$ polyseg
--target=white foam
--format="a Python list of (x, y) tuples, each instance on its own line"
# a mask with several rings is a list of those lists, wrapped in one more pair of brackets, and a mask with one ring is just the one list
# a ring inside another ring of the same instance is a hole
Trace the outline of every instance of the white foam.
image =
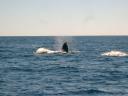
[(118, 57), (123, 56), (128, 56), (128, 54), (125, 52), (112, 50), (112, 51), (107, 52), (100, 54), (103, 56), (116, 56)]
[(38, 48), (35, 53), (37, 54), (41, 54), (50, 53), (56, 53), (57, 51), (50, 50), (46, 48)]
[[(64, 54), (67, 53), (60, 50), (56, 51), (47, 49), (48, 48), (39, 48), (33, 53), (38, 55), (39, 54)], [(77, 53), (81, 51), (69, 51), (71, 52), (67, 52), (70, 54)]]
[(36, 50), (37, 51), (33, 53), (38, 54), (50, 54), (61, 53), (65, 53), (67, 52), (59, 51), (50, 50), (46, 48), (39, 48)]

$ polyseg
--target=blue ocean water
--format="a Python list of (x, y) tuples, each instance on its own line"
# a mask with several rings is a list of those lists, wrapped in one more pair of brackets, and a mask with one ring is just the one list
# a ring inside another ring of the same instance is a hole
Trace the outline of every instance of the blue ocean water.
[[(56, 43), (56, 37), (0, 37), (0, 96), (128, 96), (128, 56), (118, 57), (104, 56), (100, 55), (104, 52), (107, 52), (113, 50), (120, 50), (118, 51), (128, 52), (128, 37), (126, 36), (87, 36), (80, 37), (62, 37), (65, 38), (70, 38), (69, 49), (73, 51), (79, 51), (73, 54), (55, 54), (35, 55), (34, 52), (40, 47), (42, 47), (56, 50), (58, 47), (58, 43)], [(68, 39), (67, 40), (68, 43)]]

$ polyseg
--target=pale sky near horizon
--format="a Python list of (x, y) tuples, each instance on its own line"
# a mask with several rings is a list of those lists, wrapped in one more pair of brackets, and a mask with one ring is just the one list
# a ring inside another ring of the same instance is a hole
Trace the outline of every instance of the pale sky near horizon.
[(0, 0), (0, 36), (10, 36), (17, 35), (21, 36), (22, 35), (29, 36), (33, 35), (33, 36), (37, 35), (42, 36), (49, 35), (53, 36), (54, 35), (102, 35), (128, 35), (128, 0)]

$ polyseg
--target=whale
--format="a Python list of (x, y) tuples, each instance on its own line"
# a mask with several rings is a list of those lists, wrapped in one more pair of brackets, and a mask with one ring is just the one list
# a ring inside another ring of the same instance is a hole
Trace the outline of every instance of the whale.
[(68, 53), (68, 46), (67, 42), (64, 42), (63, 46), (62, 44), (62, 49), (60, 49), (64, 52)]
[(35, 53), (38, 54), (45, 54), (58, 53), (68, 53), (68, 47), (67, 42), (63, 42), (65, 43), (63, 44), (61, 50), (57, 51), (52, 50), (42, 47), (37, 49)]

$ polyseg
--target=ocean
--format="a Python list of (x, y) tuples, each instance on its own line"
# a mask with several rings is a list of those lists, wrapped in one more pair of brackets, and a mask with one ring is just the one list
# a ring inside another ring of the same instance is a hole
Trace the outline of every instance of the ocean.
[[(72, 36), (64, 37), (32, 36), (25, 37), (21, 36), (7, 37), (2, 37), (1, 35), (0, 40), (0, 96), (128, 96), (128, 40), (128, 36)], [(60, 54), (43, 54), (37, 55), (35, 53), (38, 48), (47, 48), (51, 50), (58, 50), (64, 41), (67, 41), (69, 46), (69, 50), (74, 53)], [(103, 55), (103, 53), (107, 52), (111, 53), (111, 51), (116, 52), (111, 55)], [(121, 52), (125, 53), (127, 55), (120, 56)]]

